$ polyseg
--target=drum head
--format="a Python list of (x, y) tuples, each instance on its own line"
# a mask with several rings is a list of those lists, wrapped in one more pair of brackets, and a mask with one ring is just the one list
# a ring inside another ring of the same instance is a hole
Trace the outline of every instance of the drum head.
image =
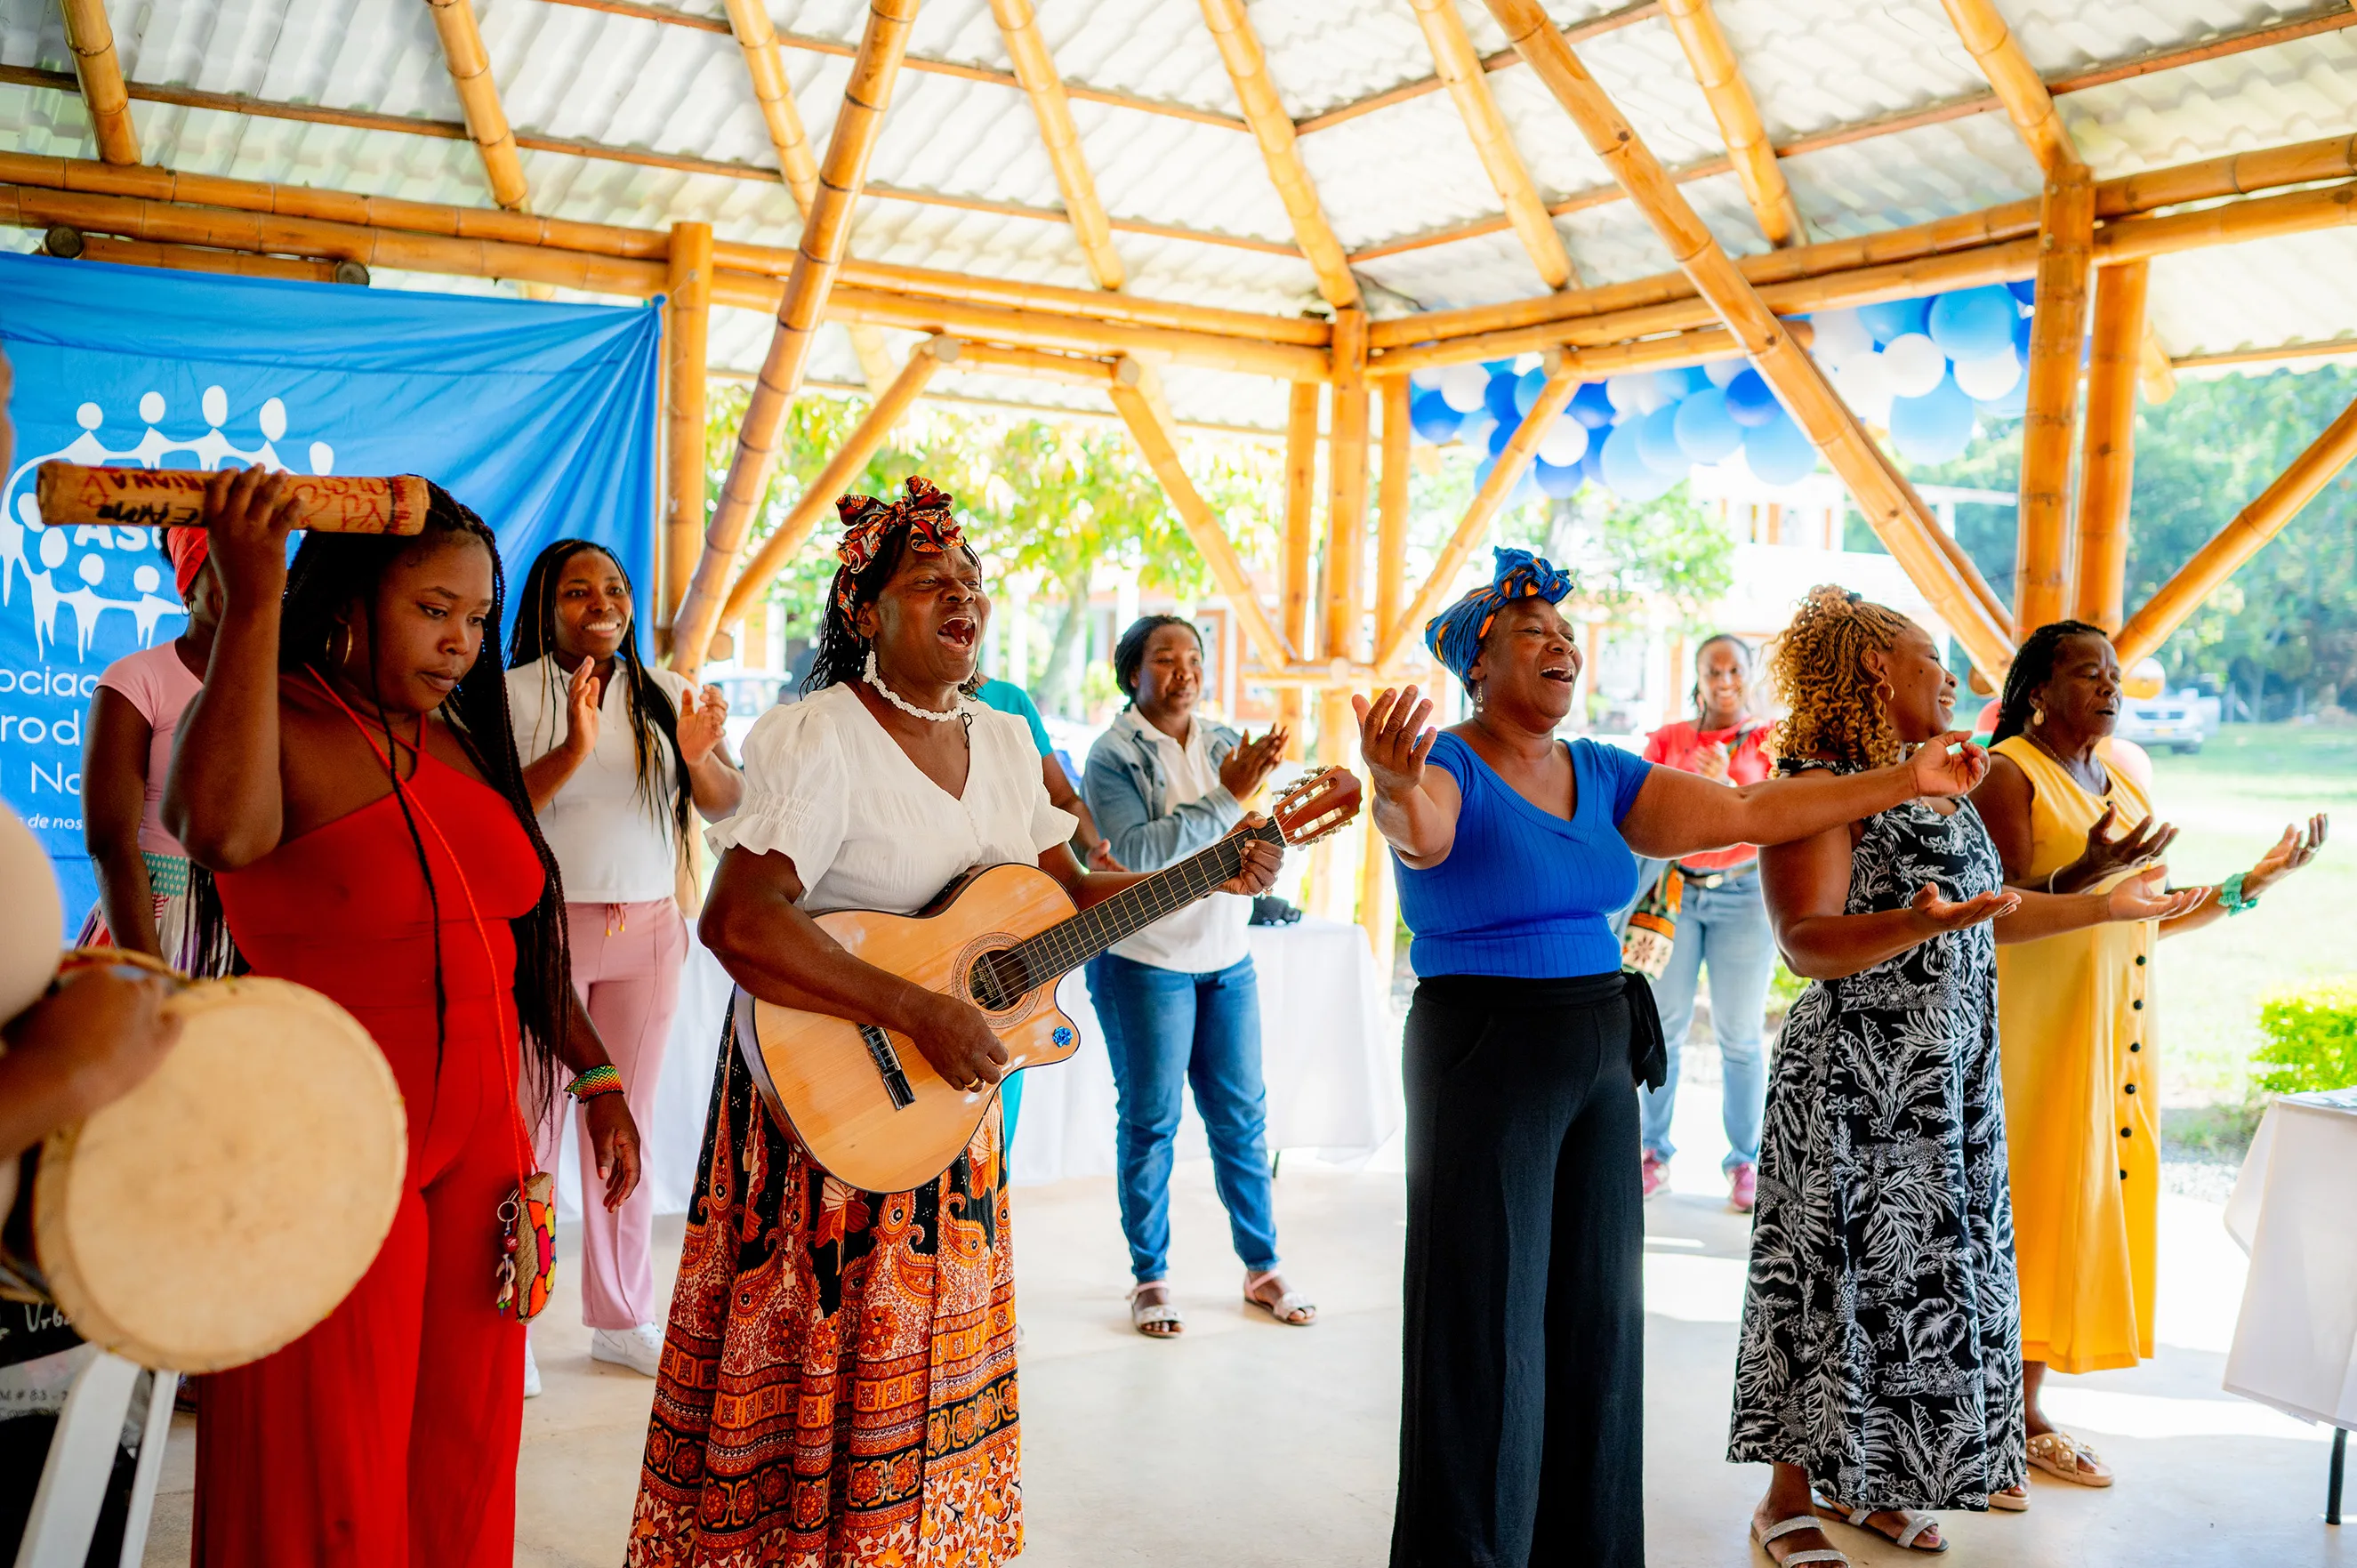
[(0, 886), (17, 890), (0, 903), (0, 1023), (4, 1023), (38, 1000), (56, 974), (63, 940), (63, 915), (55, 893), (56, 882), (47, 858), (32, 831), (8, 809), (0, 806)]
[(326, 996), (287, 982), (253, 978), (201, 983), (166, 1004), (184, 1021), (180, 1038), (154, 1075), (128, 1095), (46, 1143), (34, 1186), (36, 1253), (59, 1305), (85, 1338), (147, 1367), (208, 1372), (257, 1359), (310, 1330), (342, 1301), (377, 1256), (400, 1199), (406, 1158), (406, 1121), (396, 1082), (378, 1047), (359, 1022)]

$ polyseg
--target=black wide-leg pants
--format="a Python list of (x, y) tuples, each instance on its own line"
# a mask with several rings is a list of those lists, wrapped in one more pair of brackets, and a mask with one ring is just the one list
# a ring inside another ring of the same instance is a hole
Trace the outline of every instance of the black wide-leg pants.
[(1642, 1316), (1639, 1110), (1631, 1068), (1658, 1047), (1659, 1029), (1643, 981), (1617, 973), (1560, 981), (1445, 975), (1419, 983), (1405, 1027), (1407, 1208), (1401, 1470), (1392, 1568), (1642, 1568)]

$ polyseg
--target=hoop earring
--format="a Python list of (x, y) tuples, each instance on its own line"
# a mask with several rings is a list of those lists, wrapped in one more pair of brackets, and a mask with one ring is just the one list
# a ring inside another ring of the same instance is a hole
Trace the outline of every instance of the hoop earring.
[(338, 640), (333, 648), (332, 656), (335, 663), (339, 667), (349, 664), (351, 641), (351, 629), (349, 622), (339, 626), (338, 629)]
[(1887, 703), (1895, 698), (1895, 689), (1886, 677), (1878, 677), (1874, 693), (1878, 701)]

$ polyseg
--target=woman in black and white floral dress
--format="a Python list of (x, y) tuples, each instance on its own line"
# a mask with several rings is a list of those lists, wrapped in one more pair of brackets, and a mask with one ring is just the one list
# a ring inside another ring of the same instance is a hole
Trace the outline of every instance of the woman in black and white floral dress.
[[(1819, 1529), (1819, 1510), (1921, 1552), (1947, 1549), (1926, 1509), (2025, 1506), (2020, 1348), (1996, 1027), (1994, 947), (2108, 920), (2165, 918), (2187, 896), (2157, 893), (2157, 872), (2101, 895), (2053, 897), (2006, 888), (1996, 852), (1969, 802), (1919, 799), (1815, 838), (1762, 851), (1763, 887), (1780, 944), (1792, 971), (1813, 981), (1785, 1020), (1770, 1088), (1728, 1459), (1774, 1466), (1752, 1530), (1780, 1564), (1845, 1563)], [(1948, 745), (1955, 684), (1928, 636), (1901, 615), (1835, 588), (1817, 588), (1773, 650), (1770, 671), (1790, 709), (1775, 744), (1784, 769), (1850, 771), (1887, 764), (1921, 744)]]

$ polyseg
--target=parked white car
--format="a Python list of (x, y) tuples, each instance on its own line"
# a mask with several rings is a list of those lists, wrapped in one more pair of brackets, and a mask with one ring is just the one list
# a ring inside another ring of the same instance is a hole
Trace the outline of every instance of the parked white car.
[(2172, 693), (2165, 693), (2147, 698), (2125, 697), (2115, 733), (2117, 737), (2151, 748), (2164, 746), (2176, 753), (2198, 753), (2218, 717), (2216, 698), (2205, 698), (2192, 687)]

